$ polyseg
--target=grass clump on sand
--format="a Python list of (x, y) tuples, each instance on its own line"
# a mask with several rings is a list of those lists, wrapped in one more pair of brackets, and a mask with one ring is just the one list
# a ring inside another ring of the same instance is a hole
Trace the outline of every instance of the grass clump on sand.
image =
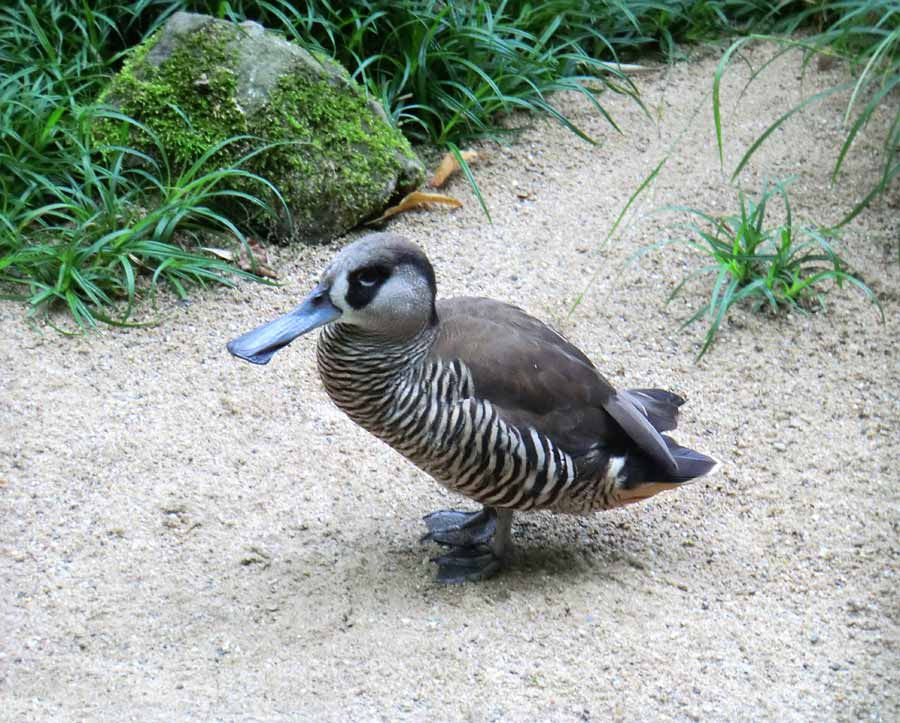
[[(670, 295), (668, 301), (677, 297), (688, 282), (697, 277), (710, 276), (713, 280), (709, 300), (686, 321), (684, 327), (704, 318), (709, 324), (698, 360), (710, 349), (724, 319), (732, 307), (743, 302), (750, 302), (755, 310), (767, 307), (772, 313), (787, 308), (805, 313), (812, 304), (824, 308), (823, 294), (827, 283), (841, 287), (845, 282), (859, 288), (878, 308), (884, 318), (880, 305), (872, 291), (858, 278), (851, 274), (823, 231), (814, 226), (795, 224), (785, 183), (777, 182), (771, 185), (765, 183), (757, 199), (748, 198), (742, 191), (738, 194), (739, 213), (716, 217), (695, 208), (674, 209), (687, 212), (693, 219), (687, 226), (688, 237), (661, 242), (658, 246), (674, 243), (687, 244), (712, 262), (683, 278)], [(785, 222), (774, 226), (766, 226), (767, 209), (775, 196), (783, 202)]]
[[(751, 83), (777, 57), (798, 48), (804, 52), (804, 66), (816, 57), (846, 63), (854, 79), (826, 89), (789, 108), (752, 142), (730, 175), (734, 183), (753, 155), (781, 125), (799, 112), (838, 92), (850, 92), (844, 116), (845, 136), (831, 170), (831, 183), (835, 183), (858, 135), (881, 107), (890, 119), (882, 143), (879, 175), (862, 198), (854, 200), (840, 221), (831, 227), (817, 221), (802, 227), (793, 226), (786, 185), (765, 186), (755, 203), (739, 193), (741, 214), (716, 219), (698, 209), (687, 209), (695, 218), (706, 222), (705, 229), (693, 223), (693, 237), (685, 241), (714, 262), (689, 275), (677, 285), (669, 300), (679, 295), (688, 279), (708, 274), (714, 279), (709, 300), (684, 325), (706, 318), (709, 324), (698, 359), (708, 351), (730, 307), (745, 300), (752, 300), (757, 308), (766, 304), (773, 312), (783, 307), (804, 311), (812, 302), (823, 308), (824, 283), (855, 285), (880, 308), (882, 323), (885, 317), (875, 294), (858, 278), (852, 274), (830, 245), (839, 228), (850, 222), (893, 184), (900, 173), (900, 106), (897, 101), (900, 79), (900, 4), (893, 0), (825, 0), (806, 4), (780, 20), (776, 28), (787, 35), (812, 27), (816, 32), (800, 38), (753, 34), (735, 41), (723, 54), (713, 80), (713, 115), (720, 162), (724, 165), (723, 138), (719, 94), (720, 82), (731, 60), (742, 47), (757, 40), (774, 40), (783, 48), (751, 75)], [(783, 200), (787, 217), (786, 224), (767, 229), (763, 226), (767, 203), (776, 192)]]
[[(719, 91), (721, 80), (732, 58), (747, 44), (758, 40), (776, 41), (783, 50), (752, 74), (751, 83), (773, 61), (783, 53), (799, 49), (805, 54), (804, 65), (815, 58), (844, 64), (851, 70), (852, 80), (829, 88), (788, 109), (762, 132), (746, 151), (731, 174), (732, 181), (736, 180), (757, 149), (784, 123), (801, 110), (839, 92), (850, 92), (844, 116), (845, 137), (831, 171), (831, 182), (836, 182), (857, 137), (880, 108), (890, 117), (881, 147), (881, 171), (869, 191), (851, 207), (836, 226), (845, 225), (888, 189), (900, 173), (900, 103), (897, 96), (900, 91), (900, 4), (895, 0), (821, 0), (804, 4), (776, 24), (779, 35), (750, 35), (734, 42), (724, 53), (717, 69), (713, 84), (713, 110), (720, 160), (724, 158)], [(808, 27), (817, 30), (805, 37), (795, 38), (789, 36)]]
[[(775, 42), (782, 47), (760, 67), (752, 69), (750, 82), (758, 82), (763, 71), (782, 54), (800, 49), (804, 54), (804, 67), (813, 60), (844, 63), (850, 70), (851, 79), (820, 92), (787, 109), (752, 142), (730, 174), (733, 185), (756, 152), (780, 126), (800, 112), (841, 91), (849, 95), (844, 117), (845, 136), (829, 174), (834, 184), (859, 134), (880, 110), (889, 118), (880, 151), (880, 171), (869, 189), (860, 199), (852, 199), (838, 224), (824, 224), (820, 218), (800, 227), (792, 223), (786, 184), (765, 185), (755, 202), (739, 191), (740, 214), (717, 218), (698, 208), (682, 209), (693, 216), (689, 239), (681, 239), (713, 261), (680, 281), (668, 300), (681, 294), (687, 281), (708, 275), (712, 283), (709, 299), (684, 325), (705, 319), (709, 324), (698, 359), (708, 351), (730, 307), (745, 300), (775, 311), (784, 307), (804, 311), (814, 304), (824, 308), (823, 295), (830, 286), (855, 285), (881, 309), (873, 292), (850, 271), (831, 245), (841, 229), (895, 184), (900, 170), (900, 106), (896, 101), (900, 86), (900, 7), (896, 0), (823, 0), (815, 2), (777, 4), (766, 18), (756, 20), (756, 29), (770, 30), (767, 34), (752, 32), (734, 41), (724, 52), (713, 77), (712, 108), (719, 160), (724, 168), (724, 139), (721, 120), (720, 85), (727, 68), (748, 44), (759, 41)], [(786, 224), (769, 228), (764, 227), (767, 202), (776, 194), (783, 199), (787, 217)], [(630, 205), (653, 182), (674, 151), (662, 159), (633, 194), (614, 225), (613, 232)]]

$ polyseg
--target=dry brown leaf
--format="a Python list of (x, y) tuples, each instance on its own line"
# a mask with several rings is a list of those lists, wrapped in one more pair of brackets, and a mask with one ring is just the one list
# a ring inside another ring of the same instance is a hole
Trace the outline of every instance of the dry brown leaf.
[(824, 71), (831, 70), (837, 63), (837, 58), (833, 55), (823, 53), (818, 55), (817, 54), (816, 63), (818, 71)]
[(368, 222), (367, 225), (371, 225), (378, 224), (396, 215), (407, 211), (425, 207), (431, 204), (439, 204), (449, 206), (453, 208), (458, 208), (462, 206), (462, 202), (455, 198), (447, 195), (430, 193), (418, 191), (414, 191), (406, 196), (397, 204), (389, 208), (378, 218)]
[[(460, 170), (460, 166), (456, 158), (452, 152), (446, 153), (429, 183), (432, 188), (439, 188), (443, 186), (449, 178), (453, 174)], [(477, 152), (472, 150), (460, 151), (460, 155), (467, 164), (472, 164), (478, 161), (479, 157)]]
[(228, 262), (234, 262), (234, 254), (231, 250), (211, 247), (201, 247), (201, 249), (219, 258)]
[(138, 257), (133, 254), (129, 253), (128, 256), (129, 260), (136, 266), (141, 269), (147, 269), (147, 267)]
[(208, 247), (202, 247), (204, 251), (230, 263), (235, 263), (242, 270), (254, 273), (260, 276), (273, 279), (278, 279), (277, 273), (269, 265), (269, 260), (265, 247), (254, 241), (250, 241), (246, 247), (242, 245), (235, 260), (235, 252), (227, 249)]

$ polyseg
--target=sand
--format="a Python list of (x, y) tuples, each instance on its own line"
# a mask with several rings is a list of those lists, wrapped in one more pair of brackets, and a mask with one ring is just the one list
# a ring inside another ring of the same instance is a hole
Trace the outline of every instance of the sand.
[[(515, 518), (516, 549), (507, 572), (486, 583), (444, 587), (433, 581), (435, 547), (419, 544), (423, 514), (440, 507), (467, 506), (346, 419), (326, 398), (315, 372), (313, 336), (300, 339), (265, 368), (241, 363), (225, 353), (225, 341), (291, 307), (314, 283), (319, 270), (342, 244), (273, 251), (273, 264), (287, 283), (279, 289), (248, 283), (196, 292), (187, 304), (162, 296), (160, 325), (67, 337), (27, 320), (20, 303), (0, 303), (4, 340), (0, 353), (0, 720), (225, 720), (900, 720), (900, 534), (900, 398), (897, 189), (851, 225), (840, 250), (880, 297), (887, 323), (859, 293), (846, 288), (827, 295), (827, 312), (774, 318), (740, 309), (731, 315), (711, 353), (695, 365), (704, 327), (678, 328), (710, 289), (699, 282), (668, 307), (663, 302), (679, 279), (703, 262), (683, 248), (660, 251), (628, 263), (635, 252), (665, 237), (675, 216), (653, 212), (666, 204), (688, 204), (719, 213), (735, 207), (735, 195), (718, 165), (708, 99), (716, 56), (639, 76), (650, 118), (621, 96), (605, 98), (624, 133), (615, 133), (582, 99), (564, 98), (565, 109), (600, 143), (591, 147), (555, 124), (537, 122), (510, 148), (485, 142), (476, 173), (494, 219), (490, 226), (461, 178), (447, 188), (467, 204), (457, 212), (410, 213), (389, 226), (426, 247), (436, 267), (441, 295), (480, 294), (518, 303), (562, 328), (617, 386), (664, 386), (688, 397), (677, 439), (724, 461), (718, 475), (627, 509), (578, 518), (539, 513)], [(834, 223), (875, 178), (885, 116), (873, 120), (835, 187), (828, 178), (841, 138), (842, 101), (835, 97), (779, 130), (741, 178), (741, 187), (754, 192), (764, 177), (793, 175), (796, 215)], [(844, 77), (839, 68), (802, 74), (796, 56), (775, 64), (738, 99), (748, 71), (737, 66), (725, 81), (727, 168), (732, 168), (749, 142), (793, 102)], [(631, 193), (672, 147), (670, 162), (607, 245), (604, 240)], [(569, 317), (569, 307), (596, 274), (583, 301)]]

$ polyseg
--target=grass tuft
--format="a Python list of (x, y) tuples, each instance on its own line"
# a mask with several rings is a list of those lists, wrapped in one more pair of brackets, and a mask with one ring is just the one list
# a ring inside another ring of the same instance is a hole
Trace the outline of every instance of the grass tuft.
[[(812, 308), (824, 308), (824, 295), (829, 281), (840, 288), (846, 283), (855, 287), (876, 305), (884, 322), (883, 310), (875, 295), (863, 281), (848, 271), (847, 265), (832, 247), (830, 235), (811, 225), (796, 225), (793, 220), (786, 182), (766, 182), (756, 200), (738, 192), (739, 212), (718, 218), (698, 209), (681, 207), (670, 209), (688, 213), (692, 219), (687, 225), (688, 237), (663, 241), (651, 248), (677, 243), (686, 244), (711, 262), (682, 279), (669, 296), (667, 303), (678, 297), (690, 280), (705, 276), (712, 278), (712, 290), (708, 301), (683, 323), (683, 328), (704, 319), (708, 327), (698, 360), (710, 349), (723, 322), (731, 308), (742, 302), (750, 303), (754, 310), (769, 309), (773, 314), (785, 309), (806, 313)], [(766, 226), (766, 216), (772, 199), (781, 199), (786, 222), (773, 226)]]
[[(735, 41), (723, 54), (713, 81), (713, 114), (720, 160), (724, 158), (719, 89), (722, 77), (732, 58), (737, 56), (740, 48), (754, 41), (765, 40), (778, 43), (783, 47), (776, 56), (797, 49), (805, 54), (804, 66), (817, 57), (846, 65), (851, 71), (853, 81), (838, 84), (803, 100), (785, 112), (764, 130), (743, 155), (731, 175), (734, 181), (758, 149), (776, 129), (797, 113), (836, 93), (850, 91), (844, 117), (846, 133), (831, 172), (832, 183), (836, 182), (855, 141), (879, 109), (883, 109), (891, 119), (882, 141), (881, 169), (871, 188), (853, 205), (835, 227), (845, 226), (889, 188), (900, 174), (900, 104), (896, 101), (900, 86), (900, 5), (894, 0), (818, 0), (780, 19), (775, 27), (780, 33), (791, 34), (811, 26), (817, 31), (800, 39), (781, 35), (751, 35)], [(760, 75), (760, 69), (753, 73), (751, 82)]]

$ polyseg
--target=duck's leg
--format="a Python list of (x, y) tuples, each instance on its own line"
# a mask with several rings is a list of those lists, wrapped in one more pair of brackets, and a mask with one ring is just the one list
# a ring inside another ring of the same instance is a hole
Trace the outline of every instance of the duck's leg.
[(428, 531), (422, 541), (430, 539), (453, 548), (446, 554), (432, 559), (438, 564), (437, 581), (448, 583), (460, 583), (468, 580), (476, 581), (488, 578), (501, 569), (510, 539), (513, 511), (508, 509), (497, 509), (485, 507), (480, 512), (468, 513), (457, 511), (444, 511), (433, 513), (425, 518)]

